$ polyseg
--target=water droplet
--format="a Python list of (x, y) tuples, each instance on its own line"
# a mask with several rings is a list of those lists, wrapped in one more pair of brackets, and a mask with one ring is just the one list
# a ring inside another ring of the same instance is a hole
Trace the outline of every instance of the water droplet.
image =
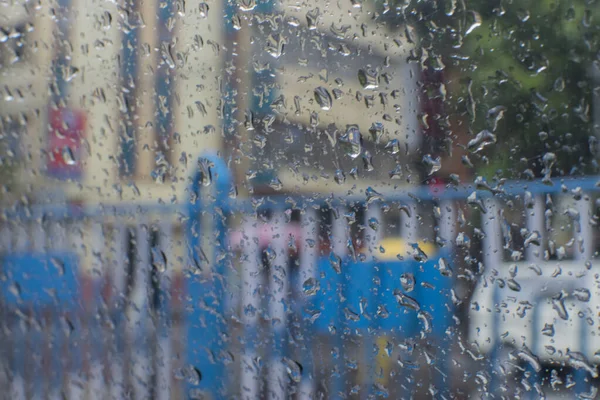
[(463, 232), (459, 232), (456, 238), (455, 242), (457, 247), (460, 248), (465, 249), (469, 249), (471, 245), (470, 237)]
[(469, 24), (468, 27), (465, 32), (465, 36), (470, 34), (472, 32), (477, 28), (481, 26), (482, 22), (482, 19), (479, 13), (475, 11), (469, 11), (468, 14), (470, 17), (467, 23)]
[(467, 204), (479, 210), (483, 213), (487, 213), (487, 210), (482, 200), (478, 197), (477, 192), (473, 192), (468, 196), (467, 200)]
[(351, 310), (347, 307), (345, 307), (343, 311), (344, 313), (345, 318), (350, 321), (357, 322), (360, 320), (360, 315), (355, 312)]
[(420, 309), (420, 304), (413, 298), (403, 293), (398, 289), (395, 289), (393, 294), (397, 301), (399, 305), (399, 306), (407, 308), (416, 311)]
[(568, 350), (567, 353), (568, 361), (571, 366), (576, 369), (580, 369), (585, 371), (589, 373), (593, 378), (597, 378), (598, 376), (597, 366), (592, 366), (587, 359), (582, 353), (574, 351)]
[(320, 286), (319, 282), (313, 277), (309, 277), (311, 278), (306, 279), (303, 284), (303, 288), (304, 294), (308, 296), (312, 296), (316, 294), (318, 291), (320, 287)]
[(573, 291), (573, 295), (578, 301), (585, 302), (589, 302), (591, 295), (590, 291), (586, 288), (578, 288)]
[(199, 4), (198, 8), (199, 14), (201, 18), (207, 18), (208, 16), (209, 9), (209, 5), (206, 3), (203, 2)]
[(521, 291), (521, 287), (519, 283), (513, 279), (511, 278), (507, 280), (506, 283), (509, 288), (510, 289), (516, 292), (520, 292)]
[(307, 26), (309, 30), (314, 30), (318, 27), (317, 26), (318, 19), (320, 15), (320, 10), (317, 6), (317, 8), (310, 10), (306, 13), (306, 16)]
[(452, 270), (447, 263), (445, 259), (443, 257), (439, 259), (438, 264), (440, 273), (442, 276), (449, 277), (453, 275), (453, 271)]
[(534, 354), (531, 351), (527, 346), (523, 345), (522, 349), (517, 354), (520, 359), (526, 362), (537, 372), (541, 371), (542, 366), (541, 365), (539, 358)]
[(544, 327), (541, 332), (542, 334), (546, 336), (553, 337), (555, 333), (555, 330), (553, 324), (551, 324), (545, 323)]
[(345, 133), (340, 137), (340, 142), (345, 144), (345, 146), (347, 149), (346, 153), (353, 159), (359, 157), (362, 152), (362, 137), (360, 131), (356, 125), (352, 125), (347, 128)]
[(425, 333), (430, 333), (432, 329), (432, 317), (428, 312), (421, 310), (417, 313), (417, 317), (420, 322), (421, 322), (422, 326), (422, 332)]
[(229, 198), (234, 199), (236, 199), (238, 195), (238, 190), (236, 185), (232, 185), (232, 186), (229, 191)]
[(301, 381), (303, 368), (301, 364), (291, 359), (285, 357), (281, 360), (285, 366), (288, 377), (294, 382), (298, 383)]
[(398, 140), (396, 139), (392, 139), (386, 144), (385, 149), (389, 151), (392, 154), (398, 154), (400, 151), (400, 144)]
[(205, 158), (200, 158), (198, 161), (198, 166), (200, 174), (200, 181), (203, 187), (210, 186), (212, 183), (212, 167), (213, 165), (211, 161)]
[(277, 59), (283, 55), (284, 51), (285, 44), (287, 43), (286, 39), (283, 35), (279, 34), (270, 34), (267, 39), (267, 44), (266, 42), (265, 50), (268, 54)]
[(237, 31), (241, 30), (242, 26), (241, 23), (241, 19), (238, 15), (234, 15), (231, 20), (232, 25), (233, 29), (237, 30)]
[(199, 369), (192, 365), (188, 365), (181, 370), (176, 373), (176, 378), (181, 379), (185, 379), (189, 383), (193, 385), (199, 385), (202, 378), (202, 375)]
[(408, 293), (412, 292), (414, 289), (415, 283), (415, 279), (413, 274), (411, 273), (403, 273), (400, 278), (400, 282), (404, 291)]
[(373, 171), (374, 170), (374, 166), (372, 164), (372, 158), (371, 153), (367, 150), (365, 150), (362, 156), (364, 169), (369, 172)]
[(267, 262), (269, 266), (272, 266), (275, 260), (277, 255), (275, 250), (273, 250), (269, 245), (264, 251), (265, 255), (267, 259)]
[(64, 146), (62, 150), (62, 156), (63, 160), (66, 164), (71, 166), (76, 164), (77, 163), (73, 152), (68, 146)]
[(151, 250), (151, 259), (152, 265), (159, 273), (163, 273), (166, 271), (167, 267), (167, 258), (165, 254), (160, 248), (156, 247), (152, 247)]
[(471, 139), (467, 144), (467, 149), (474, 153), (477, 153), (481, 151), (486, 147), (492, 144), (496, 143), (497, 139), (495, 135), (491, 132), (487, 130), (483, 130), (477, 134), (475, 138)]
[(390, 179), (401, 179), (403, 175), (402, 170), (402, 168), (400, 164), (399, 164), (395, 166), (393, 170), (389, 171), (389, 175)]
[(342, 261), (340, 257), (334, 253), (332, 252), (331, 251), (329, 258), (330, 264), (333, 269), (337, 274), (341, 274), (341, 265)]
[(525, 239), (524, 244), (526, 248), (530, 246), (530, 245), (539, 246), (541, 245), (541, 241), (542, 239), (541, 234), (537, 231), (533, 231), (528, 234)]
[(564, 296), (562, 293), (552, 298), (552, 307), (557, 313), (559, 317), (563, 320), (568, 320), (568, 313), (564, 304)]
[(259, 134), (256, 134), (253, 139), (253, 142), (256, 147), (260, 149), (263, 149), (267, 144), (267, 137), (263, 135)]
[(345, 173), (341, 169), (337, 169), (335, 172), (334, 179), (336, 183), (340, 185), (344, 183), (345, 183), (346, 179)]
[(366, 67), (368, 68), (358, 70), (358, 77), (360, 85), (365, 89), (376, 89), (378, 86), (378, 72), (374, 68)]
[(434, 160), (431, 155), (427, 154), (422, 157), (422, 162), (425, 166), (427, 175), (429, 176), (438, 171), (441, 169), (441, 159), (442, 158), (438, 157)]
[(551, 167), (555, 164), (556, 160), (556, 156), (555, 154), (551, 152), (546, 152), (542, 158), (542, 161), (544, 165), (546, 173), (550, 173)]
[(50, 260), (50, 264), (55, 268), (58, 273), (59, 277), (60, 276), (64, 275), (65, 271), (65, 266), (62, 260), (52, 257)]
[(553, 86), (554, 90), (558, 92), (562, 92), (565, 88), (566, 87), (564, 78), (562, 77), (558, 77), (555, 81)]
[(375, 231), (378, 231), (379, 227), (379, 221), (375, 218), (373, 217), (369, 219), (368, 222), (369, 227)]
[(371, 204), (373, 202), (377, 200), (383, 201), (383, 198), (380, 193), (379, 193), (373, 189), (369, 186), (366, 190), (365, 192), (367, 200), (367, 204)]
[(239, 0), (238, 5), (241, 11), (252, 11), (256, 6), (256, 1), (254, 0)]
[(330, 110), (332, 106), (333, 100), (331, 96), (331, 95), (327, 89), (321, 86), (318, 86), (314, 91), (314, 97), (318, 104), (322, 110)]
[(373, 141), (377, 144), (379, 143), (382, 136), (384, 132), (384, 127), (382, 123), (377, 122), (372, 124), (372, 125), (369, 129), (369, 131), (372, 137)]
[(373, 390), (372, 391), (375, 396), (381, 398), (388, 398), (389, 396), (389, 392), (386, 387), (384, 387), (381, 383), (377, 382), (372, 385)]
[(274, 189), (274, 190), (279, 191), (283, 189), (283, 183), (278, 179), (280, 178), (275, 177), (269, 182), (269, 186)]
[(412, 248), (412, 255), (413, 259), (419, 262), (425, 262), (429, 259), (428, 258), (427, 254), (420, 248), (418, 243), (409, 243)]

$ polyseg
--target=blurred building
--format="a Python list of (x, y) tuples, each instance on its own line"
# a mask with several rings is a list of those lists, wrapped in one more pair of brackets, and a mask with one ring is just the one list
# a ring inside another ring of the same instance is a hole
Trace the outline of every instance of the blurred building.
[[(247, 169), (273, 172), (290, 191), (302, 187), (311, 190), (331, 190), (336, 170), (368, 180), (389, 180), (389, 172), (407, 161), (418, 146), (418, 107), (415, 71), (408, 62), (410, 39), (387, 30), (373, 22), (374, 9), (349, 2), (331, 10), (318, 2), (300, 7), (289, 2), (234, 5), (219, 1), (193, 3), (180, 1), (100, 3), (77, 0), (61, 0), (57, 2), (16, 2), (2, 5), (2, 67), (0, 72), (2, 131), (4, 145), (3, 164), (13, 165), (19, 186), (32, 202), (57, 202), (110, 203), (122, 201), (183, 202), (189, 175), (196, 167), (196, 158), (205, 151), (220, 151), (237, 166), (240, 191), (261, 182), (261, 176), (245, 181)], [(353, 137), (344, 136), (352, 124), (362, 132), (361, 155), (351, 155)]]
[(78, 201), (89, 203), (124, 201), (169, 201), (183, 192), (191, 160), (206, 149), (219, 149), (221, 136), (217, 105), (220, 99), (219, 80), (222, 58), (219, 46), (223, 39), (220, 4), (216, 2), (202, 12), (202, 8), (186, 9), (183, 2), (138, 2), (114, 3), (61, 0), (57, 2), (16, 2), (11, 5), (2, 4), (2, 65), (0, 76), (2, 91), (2, 136), (14, 139), (14, 149), (4, 156), (5, 162), (18, 165), (18, 181), (31, 199), (47, 202)]

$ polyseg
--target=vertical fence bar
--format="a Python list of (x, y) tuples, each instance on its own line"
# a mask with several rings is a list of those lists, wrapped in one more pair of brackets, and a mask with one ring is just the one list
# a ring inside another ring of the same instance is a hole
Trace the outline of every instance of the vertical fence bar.
[[(300, 252), (300, 267), (297, 292), (304, 293), (304, 283), (309, 279), (317, 280), (317, 268), (319, 243), (317, 214), (314, 208), (307, 204), (301, 219), (302, 229)], [(306, 324), (304, 333), (306, 346), (303, 360), (305, 368), (299, 390), (298, 400), (308, 400), (314, 397), (315, 388), (314, 373), (315, 373), (314, 360), (312, 354), (315, 349), (312, 330), (313, 328), (310, 324)], [(301, 307), (308, 303), (305, 301), (299, 301)], [(298, 315), (304, 315), (303, 311), (299, 310)]]
[(540, 244), (539, 246), (532, 243), (526, 247), (526, 260), (531, 263), (539, 263), (543, 262), (544, 252), (544, 241), (543, 241), (545, 230), (545, 208), (543, 195), (535, 195), (533, 199), (533, 209), (525, 210), (526, 218), (526, 229), (532, 234), (537, 231), (540, 236)]
[(148, 315), (150, 288), (150, 265), (149, 228), (146, 223), (142, 223), (137, 226), (135, 239), (136, 253), (133, 286), (131, 293), (131, 303), (128, 311), (128, 322), (130, 326), (130, 334), (133, 340), (131, 348), (125, 350), (131, 352), (130, 374), (133, 390), (134, 398), (140, 400), (149, 398), (152, 369), (149, 354), (152, 350), (148, 348), (151, 342), (149, 328)]
[(12, 249), (12, 234), (9, 226), (8, 223), (4, 223), (0, 229), (0, 253), (6, 253), (10, 250)]
[(103, 261), (105, 245), (106, 245), (103, 229), (102, 220), (91, 219), (89, 228), (91, 266), (90, 277), (90, 283), (92, 292), (90, 295), (91, 306), (88, 311), (88, 328), (87, 332), (89, 344), (89, 351), (86, 352), (87, 362), (90, 363), (87, 389), (88, 391), (87, 395), (89, 400), (101, 400), (104, 394), (104, 369), (107, 368), (106, 349), (107, 336), (108, 332), (105, 326), (105, 321), (94, 318), (96, 311), (101, 305), (101, 286), (105, 279), (106, 269)]
[(115, 330), (111, 338), (111, 348), (110, 353), (111, 357), (110, 378), (110, 388), (109, 392), (112, 399), (119, 399), (125, 397), (125, 361), (127, 357), (124, 353), (126, 346), (128, 331), (125, 326), (126, 322), (123, 314), (127, 309), (124, 305), (127, 281), (126, 276), (126, 271), (128, 267), (127, 250), (128, 232), (126, 226), (120, 223), (116, 223), (112, 232), (112, 245), (114, 249), (113, 257), (110, 274), (111, 297), (107, 300), (110, 312), (113, 313), (113, 321), (115, 325)]
[(160, 224), (158, 251), (153, 252), (153, 257), (161, 257), (164, 253), (164, 259), (154, 260), (156, 268), (165, 268), (157, 271), (159, 282), (158, 286), (161, 298), (158, 313), (158, 330), (157, 353), (156, 364), (154, 368), (156, 372), (156, 393), (155, 398), (158, 400), (166, 400), (171, 398), (172, 354), (172, 329), (171, 324), (172, 320), (173, 304), (172, 299), (167, 298), (171, 291), (171, 287), (175, 272), (173, 269), (174, 264), (173, 259), (173, 243), (175, 236), (174, 225), (168, 216), (164, 216)]
[(27, 231), (23, 223), (19, 223), (15, 228), (15, 235), (13, 239), (13, 248), (15, 252), (23, 252), (27, 251), (29, 244), (29, 240)]
[(439, 230), (438, 232), (441, 239), (445, 241), (444, 246), (449, 254), (452, 251), (457, 233), (456, 224), (456, 205), (454, 201), (450, 200), (442, 200), (440, 203), (440, 219), (438, 223)]
[[(400, 255), (402, 256), (409, 267), (409, 271), (415, 276), (417, 272), (416, 267), (408, 252), (410, 248), (409, 244), (418, 242), (418, 235), (419, 231), (418, 227), (417, 210), (417, 204), (411, 201), (401, 207), (400, 224), (399, 232), (400, 236), (406, 244)], [(411, 393), (414, 389), (416, 379), (412, 370), (407, 368), (402, 372), (406, 375), (405, 382), (406, 382), (403, 386), (405, 393)], [(409, 331), (411, 335), (416, 334), (416, 321), (412, 321), (413, 325)], [(411, 362), (410, 358), (415, 357), (411, 355), (407, 355), (407, 360)], [(404, 338), (407, 338), (406, 333)]]
[[(444, 246), (440, 251), (440, 257), (448, 257), (447, 262), (452, 263), (454, 260), (454, 253), (455, 239), (457, 235), (457, 206), (454, 200), (448, 199), (440, 200), (440, 219), (437, 223), (439, 236), (445, 241)], [(438, 327), (437, 332), (440, 340), (436, 358), (440, 371), (436, 371), (436, 377), (434, 381), (439, 394), (444, 395), (448, 394), (452, 392), (452, 383), (449, 377), (451, 376), (452, 344), (450, 338)], [(435, 305), (437, 308), (444, 307), (444, 301), (448, 307), (447, 312), (451, 314), (444, 318), (443, 327), (449, 327), (452, 323), (452, 318), (456, 312), (453, 304), (450, 299), (451, 291), (454, 287), (454, 277), (445, 277), (439, 272), (435, 275), (439, 277), (439, 281), (441, 286), (438, 290), (442, 293), (440, 304)], [(435, 321), (439, 324), (443, 321)]]
[(66, 221), (52, 220), (49, 224), (48, 231), (49, 233), (47, 237), (48, 248), (53, 251), (63, 252), (67, 250), (66, 237)]
[[(407, 211), (401, 217), (401, 221), (400, 234), (403, 239), (408, 243), (416, 243), (418, 240), (418, 234), (417, 203), (411, 202), (405, 206)], [(404, 253), (403, 256), (407, 256)]]
[[(583, 264), (591, 262), (594, 250), (593, 233), (593, 227), (591, 223), (591, 218), (593, 214), (593, 203), (585, 197), (577, 201), (576, 206), (579, 213), (579, 228), (576, 221), (575, 223), (573, 235), (576, 238), (575, 243), (575, 259), (579, 261)], [(580, 350), (583, 355), (588, 354), (588, 330), (590, 327), (584, 322), (584, 318), (576, 318), (581, 325), (578, 330), (581, 346)], [(589, 392), (590, 386), (589, 382), (586, 382), (587, 372), (582, 369), (578, 369), (575, 374), (576, 386), (578, 393), (585, 393)]]
[[(361, 315), (361, 319), (367, 319), (366, 327), (360, 329), (363, 336), (361, 342), (361, 348), (359, 354), (364, 366), (361, 379), (363, 386), (363, 396), (372, 396), (377, 366), (373, 350), (373, 347), (376, 343), (373, 336), (377, 329), (375, 314), (376, 304), (377, 298), (373, 292), (373, 279), (375, 272), (375, 263), (379, 260), (381, 242), (383, 238), (384, 221), (380, 202), (375, 202), (370, 204), (365, 205), (366, 209), (364, 214), (366, 230), (365, 238), (368, 254), (371, 263), (360, 263), (355, 266), (357, 274), (353, 274), (358, 280), (364, 280), (366, 284), (359, 285), (366, 289), (363, 295), (368, 303)], [(350, 284), (351, 287), (356, 285)]]
[(46, 243), (46, 239), (47, 235), (43, 225), (37, 221), (31, 225), (32, 234), (31, 232), (32, 238), (32, 251), (42, 253), (46, 251), (47, 248)]
[(282, 360), (286, 350), (287, 304), (287, 296), (289, 289), (289, 279), (288, 256), (285, 233), (285, 216), (281, 211), (276, 210), (271, 220), (272, 235), (271, 250), (275, 252), (275, 258), (269, 267), (269, 292), (270, 296), (268, 308), (271, 325), (273, 341), (272, 351), (270, 355), (269, 370), (269, 399), (281, 399), (286, 397), (286, 370)]
[[(335, 329), (332, 342), (334, 348), (337, 348), (338, 357), (333, 359), (330, 366), (326, 366), (330, 372), (330, 397), (337, 400), (344, 391), (344, 377), (345, 365), (343, 357), (344, 344), (342, 326), (340, 323), (344, 317), (340, 301), (339, 293), (342, 293), (343, 287), (343, 280), (340, 275), (344, 274), (343, 262), (340, 266), (342, 270), (341, 274), (337, 274), (332, 270), (332, 266), (328, 264), (326, 275), (326, 281), (330, 282), (331, 286), (325, 294), (326, 300), (325, 307), (329, 307), (334, 308), (333, 313), (333, 320), (331, 324)], [(332, 210), (331, 235), (330, 241), (333, 253), (343, 261), (346, 257), (348, 252), (347, 243), (349, 239), (349, 228), (344, 216), (347, 207), (342, 206), (338, 206)], [(331, 265), (331, 260), (327, 263)]]
[[(494, 198), (486, 199), (487, 212), (482, 214), (482, 226), (485, 236), (483, 243), (483, 256), (486, 274), (482, 279), (488, 279), (488, 275), (492, 268), (498, 268), (502, 265), (503, 259), (503, 252), (501, 240), (501, 232), (499, 218), (499, 206), (497, 202)], [(492, 306), (492, 324), (491, 328), (493, 349), (490, 356), (489, 365), (490, 382), (486, 392), (491, 393), (496, 390), (498, 381), (496, 368), (498, 365), (499, 347), (501, 346), (499, 334), (500, 325), (499, 316), (496, 310), (497, 303), (499, 302), (499, 294), (495, 282), (491, 288), (493, 297)]]
[(258, 236), (257, 222), (250, 216), (247, 221), (243, 223), (241, 249), (243, 256), (242, 269), (241, 318), (243, 323), (244, 335), (242, 342), (241, 383), (240, 393), (243, 400), (251, 400), (259, 398), (259, 380), (260, 372), (254, 362), (257, 356), (257, 346), (259, 342), (257, 322), (260, 304), (259, 289), (261, 281), (260, 271), (261, 261)]
[[(81, 374), (85, 367), (84, 364), (85, 352), (89, 350), (85, 348), (85, 331), (87, 328), (85, 311), (81, 311), (77, 310), (74, 316), (75, 320), (73, 323), (77, 325), (78, 329), (71, 338), (67, 338), (67, 340), (77, 340), (77, 346), (72, 343), (67, 343), (66, 348), (68, 352), (66, 361), (69, 366), (67, 374), (66, 383), (68, 393), (67, 395), (68, 399), (85, 398), (85, 377)], [(70, 250), (77, 256), (78, 262), (78, 276), (82, 279), (86, 278), (90, 271), (86, 271), (83, 265), (85, 259), (84, 248), (84, 229), (85, 225), (82, 219), (75, 218), (68, 224), (67, 233), (67, 243), (71, 246)]]
[(587, 261), (591, 261), (594, 250), (593, 235), (593, 228), (590, 222), (593, 213), (591, 201), (584, 198), (577, 201), (576, 206), (579, 213), (579, 224), (580, 228), (578, 233), (577, 226), (575, 226), (574, 235), (576, 239), (575, 244), (576, 247), (575, 252), (575, 258), (580, 261), (586, 262)]

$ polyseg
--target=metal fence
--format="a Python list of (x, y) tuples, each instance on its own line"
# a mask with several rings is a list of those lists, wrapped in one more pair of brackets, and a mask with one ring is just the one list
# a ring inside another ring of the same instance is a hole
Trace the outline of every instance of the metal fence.
[[(513, 247), (501, 241), (508, 235), (500, 204), (525, 202), (524, 236), (548, 231), (541, 215), (547, 216), (546, 195), (577, 196), (597, 190), (593, 180), (572, 180), (550, 187), (535, 183), (486, 186), (422, 188), (379, 193), (371, 188), (344, 196), (255, 196), (247, 200), (236, 199), (231, 177), (223, 161), (215, 157), (202, 158), (200, 172), (193, 177), (189, 204), (184, 207), (158, 206), (103, 207), (78, 211), (43, 206), (6, 214), (2, 230), (2, 373), (13, 398), (232, 398), (342, 398), (349, 394), (403, 398), (420, 393), (427, 397), (450, 398), (461, 391), (455, 377), (462, 376), (456, 354), (472, 354), (475, 363), (486, 359), (475, 379), (476, 390), (491, 390), (502, 382), (501, 353), (513, 336), (503, 336), (504, 330), (519, 332), (528, 339), (516, 345), (515, 357), (525, 360), (535, 373), (542, 370), (522, 351), (542, 352), (531, 344), (540, 338), (546, 313), (535, 304), (545, 304), (543, 299), (530, 299), (544, 290), (521, 290), (550, 279), (544, 252), (545, 245), (520, 244), (523, 255), (503, 254)], [(593, 272), (593, 231), (585, 220), (594, 221), (593, 198), (584, 196), (578, 202), (579, 212), (568, 216), (576, 232), (574, 254), (589, 277)], [(462, 302), (455, 291), (457, 280), (469, 272), (477, 283), (468, 319), (460, 316), (457, 309)], [(566, 327), (562, 336), (581, 331), (581, 343), (591, 343), (590, 329)], [(592, 317), (594, 299), (583, 308), (573, 304), (570, 313)], [(533, 262), (532, 271), (543, 270), (536, 280), (515, 272), (515, 263), (522, 271)], [(464, 342), (461, 325), (470, 324), (469, 339), (478, 342), (479, 351)], [(533, 309), (524, 320), (506, 303)], [(590, 282), (587, 289), (595, 299), (597, 290)], [(480, 241), (480, 257), (470, 248)], [(590, 350), (571, 348), (588, 357)], [(459, 275), (458, 264), (468, 265)], [(560, 358), (539, 359), (541, 364)]]

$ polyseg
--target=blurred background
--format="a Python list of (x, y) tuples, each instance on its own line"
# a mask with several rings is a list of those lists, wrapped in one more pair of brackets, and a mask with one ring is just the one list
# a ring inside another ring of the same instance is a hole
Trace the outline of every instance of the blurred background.
[(600, 11), (595, 0), (398, 0), (282, 1), (230, 0), (190, 1), (0, 0), (0, 342), (0, 379), (7, 399), (42, 398), (244, 398), (593, 398), (597, 397), (600, 308), (598, 273), (598, 150), (600, 106)]

